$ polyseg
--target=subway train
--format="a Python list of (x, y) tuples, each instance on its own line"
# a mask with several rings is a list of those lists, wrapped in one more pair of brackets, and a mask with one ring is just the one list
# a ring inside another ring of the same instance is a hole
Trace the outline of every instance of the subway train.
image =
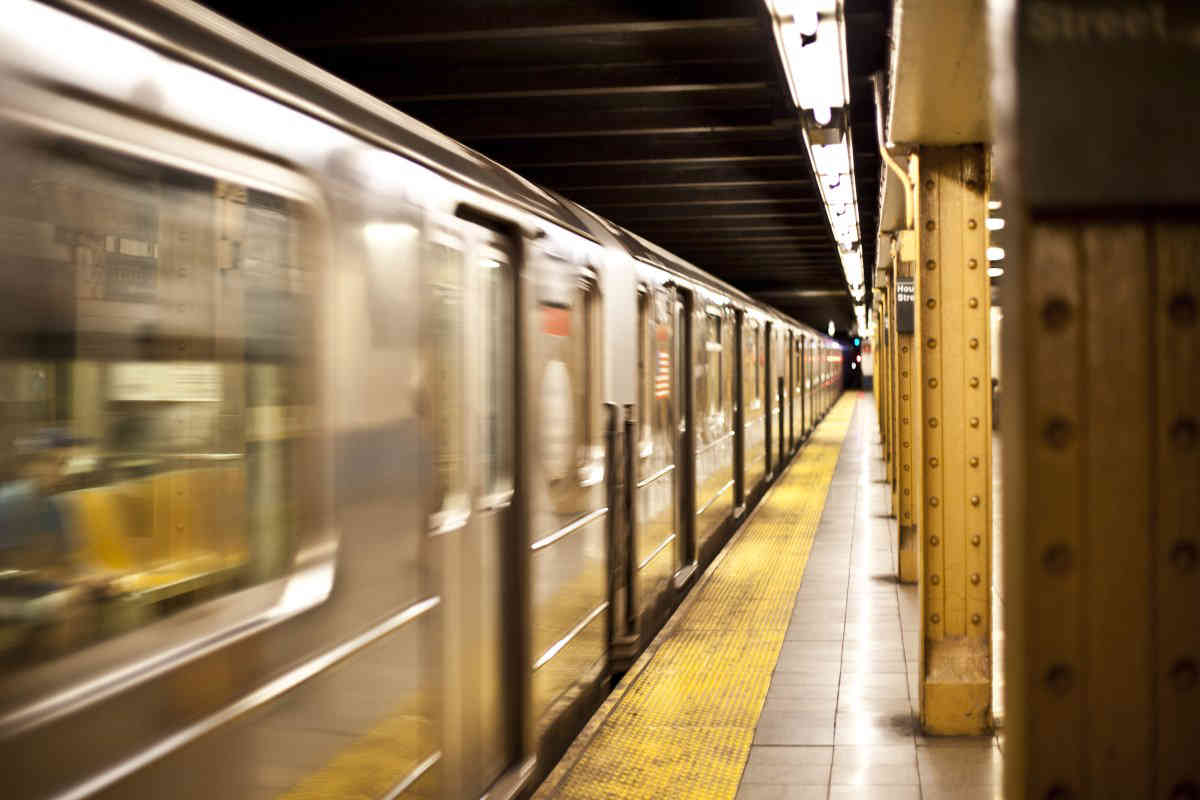
[(6, 797), (501, 798), (526, 794), (548, 769), (791, 458), (841, 391), (842, 355), (836, 342), (729, 287), (666, 251), (553, 194), (205, 10), (182, 0), (113, 3), (8, 1), (0, 18), (0, 439), (0, 747)]

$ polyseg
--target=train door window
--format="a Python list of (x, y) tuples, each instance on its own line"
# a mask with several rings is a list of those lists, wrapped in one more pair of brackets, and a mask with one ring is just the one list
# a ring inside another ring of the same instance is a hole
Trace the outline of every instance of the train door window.
[(637, 336), (638, 358), (637, 366), (638, 406), (637, 412), (639, 429), (639, 447), (644, 451), (651, 438), (651, 425), (653, 394), (651, 373), (649, 366), (651, 359), (650, 346), (651, 340), (650, 297), (646, 287), (642, 286), (638, 288), (638, 317)]
[(707, 415), (719, 423), (724, 403), (724, 392), (723, 377), (724, 371), (721, 318), (718, 314), (710, 312), (706, 314), (706, 330), (705, 335), (706, 365), (709, 401)]
[(432, 423), (435, 446), (432, 486), (435, 530), (445, 530), (461, 523), (469, 512), (469, 499), (465, 468), (464, 403), (465, 398), (463, 368), (465, 354), (463, 341), (465, 258), (463, 243), (447, 234), (438, 234), (428, 247), (427, 266), (431, 296), (430, 321), (432, 349), (429, 367)]
[[(141, 627), (149, 628), (104, 652), (136, 657), (209, 630), (211, 621), (195, 613), (179, 624), (151, 624), (202, 602), (240, 603), (238, 591), (290, 573), (294, 556), (325, 524), (320, 461), (314, 319), (319, 225), (304, 197), (148, 156), (80, 142), (63, 136), (0, 129), (0, 283), (6, 302), (0, 325), (0, 560), (0, 670), (8, 672), (67, 655)], [(278, 168), (230, 155), (233, 162), (304, 191), (303, 181)]]
[(513, 335), (513, 304), (511, 267), (506, 253), (489, 247), (477, 255), (476, 264), (480, 279), (481, 299), (484, 305), (486, 333), (482, 363), (484, 399), (480, 410), (482, 426), (483, 491), (492, 497), (513, 490), (512, 442), (514, 354), (511, 347)]
[(580, 276), (558, 301), (544, 298), (541, 304), (541, 339), (545, 360), (540, 391), (542, 411), (542, 467), (553, 503), (565, 516), (581, 513), (590, 507), (579, 490), (596, 486), (603, 475), (602, 447), (598, 434), (598, 366), (600, 362), (596, 352), (600, 320), (597, 284), (590, 276)]
[(602, 308), (598, 285), (592, 270), (541, 250), (537, 259), (535, 332), (531, 340), (537, 388), (535, 418), (540, 441), (532, 498), (531, 587), (531, 658), (533, 666), (533, 712), (540, 725), (552, 703), (603, 657), (606, 540), (605, 471), (599, 388), (603, 385), (600, 356)]

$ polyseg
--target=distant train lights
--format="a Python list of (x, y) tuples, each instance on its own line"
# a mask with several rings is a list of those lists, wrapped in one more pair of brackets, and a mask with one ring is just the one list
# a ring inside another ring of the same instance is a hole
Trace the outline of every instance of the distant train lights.
[(831, 337), (835, 335), (836, 328), (834, 321), (830, 320), (827, 327), (828, 335)]

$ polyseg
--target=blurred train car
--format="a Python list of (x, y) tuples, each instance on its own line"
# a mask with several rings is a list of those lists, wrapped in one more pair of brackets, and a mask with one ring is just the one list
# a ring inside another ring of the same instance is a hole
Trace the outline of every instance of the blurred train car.
[(529, 789), (582, 726), (617, 673), (634, 659), (838, 396), (838, 345), (633, 235), (548, 192), (197, 6), (178, 0), (107, 4), (10, 0), (0, 23), (0, 411), (0, 750), (9, 798), (145, 797), (508, 797)]

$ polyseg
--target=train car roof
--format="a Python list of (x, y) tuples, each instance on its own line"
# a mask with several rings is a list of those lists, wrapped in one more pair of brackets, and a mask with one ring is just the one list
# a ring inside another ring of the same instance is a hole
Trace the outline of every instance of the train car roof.
[(590, 232), (571, 206), (511, 170), (229, 20), (189, 0), (118, 0), (103, 7), (87, 0), (39, 0), (119, 32), (143, 44), (272, 99), (384, 149), (390, 150), (470, 187), (508, 200), (554, 223), (591, 238)]
[(119, 32), (143, 44), (272, 99), (384, 149), (388, 149), (473, 188), (497, 196), (565, 228), (595, 240), (590, 218), (598, 222), (632, 258), (683, 274), (824, 339), (822, 333), (749, 296), (667, 250), (553, 192), (545, 190), (511, 170), (212, 11), (189, 0), (115, 0), (103, 7), (87, 0), (39, 0)]

